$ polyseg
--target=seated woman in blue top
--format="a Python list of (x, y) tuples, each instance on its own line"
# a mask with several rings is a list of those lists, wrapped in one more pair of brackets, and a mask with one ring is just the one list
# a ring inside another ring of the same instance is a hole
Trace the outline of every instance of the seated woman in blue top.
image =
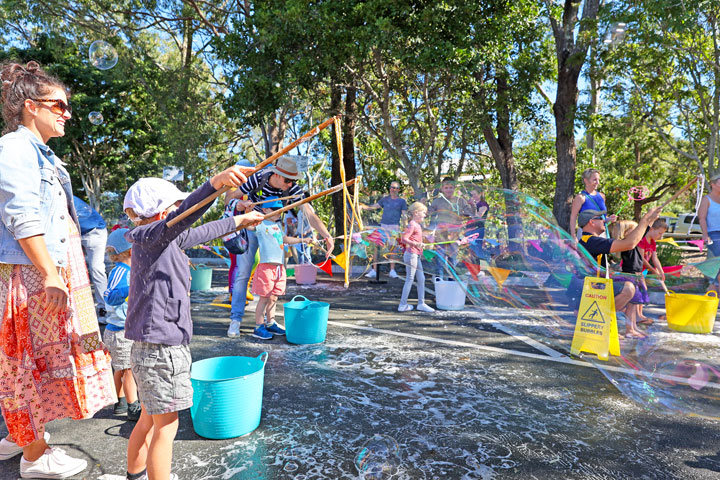
[[(579, 238), (580, 231), (578, 228), (577, 221), (579, 213), (587, 209), (606, 212), (605, 195), (598, 191), (600, 179), (600, 175), (597, 169), (590, 168), (582, 172), (582, 179), (586, 188), (576, 195), (572, 202), (569, 227), (570, 233), (576, 232), (574, 238)], [(617, 220), (617, 215), (604, 216), (605, 223), (611, 223)]]

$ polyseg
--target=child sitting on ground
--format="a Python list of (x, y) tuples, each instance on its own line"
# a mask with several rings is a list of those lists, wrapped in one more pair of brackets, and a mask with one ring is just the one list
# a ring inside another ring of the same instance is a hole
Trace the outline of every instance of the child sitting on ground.
[[(643, 259), (643, 268), (648, 270), (649, 274), (657, 275), (664, 290), (667, 291), (665, 284), (665, 274), (660, 261), (657, 255), (657, 247), (656, 242), (661, 239), (669, 227), (664, 219), (657, 219), (652, 224), (641, 241), (639, 242), (638, 247)], [(638, 323), (649, 325), (653, 323), (652, 319), (643, 315), (642, 306), (640, 307), (638, 318)]]
[[(108, 287), (103, 296), (107, 307), (107, 324), (103, 336), (103, 341), (108, 348), (111, 358), (111, 364), (114, 371), (114, 379), (118, 400), (114, 408), (114, 414), (119, 415), (127, 413), (128, 420), (135, 421), (139, 419), (141, 408), (137, 396), (137, 387), (130, 368), (130, 353), (133, 342), (125, 338), (125, 326), (127, 310), (127, 298), (129, 294), (129, 276), (131, 261), (131, 245), (123, 236), (130, 231), (126, 227), (112, 231), (108, 237), (106, 250), (110, 259), (115, 265), (108, 278)], [(124, 396), (119, 395), (124, 392)]]
[[(633, 249), (621, 252), (622, 263), (621, 266), (621, 271), (633, 275), (632, 281), (636, 287), (635, 294), (630, 300), (625, 308), (624, 312), (626, 317), (626, 337), (635, 338), (645, 338), (647, 335), (638, 329), (636, 322), (639, 314), (640, 306), (647, 300), (647, 287), (642, 273), (643, 267), (643, 263), (642, 256), (638, 247), (636, 245)], [(618, 240), (622, 240), (627, 234), (638, 226), (636, 222), (629, 220), (621, 220), (611, 225), (612, 233), (612, 237)]]
[[(251, 336), (264, 340), (272, 339), (274, 335), (284, 335), (286, 330), (275, 322), (275, 314), (278, 297), (285, 293), (286, 283), (286, 273), (284, 263), (284, 244), (290, 245), (303, 243), (309, 240), (285, 236), (279, 224), (280, 214), (274, 214), (255, 227), (260, 259), (256, 269), (252, 285), (252, 294), (260, 297), (255, 312), (256, 326)], [(263, 204), (262, 212), (266, 215), (282, 207), (282, 202), (275, 197), (267, 197), (267, 200), (276, 200), (272, 202), (267, 202)]]
[(424, 288), (425, 278), (422, 263), (423, 242), (422, 227), (422, 223), (427, 213), (427, 208), (423, 203), (415, 202), (408, 208), (408, 214), (412, 217), (402, 235), (402, 242), (405, 247), (403, 259), (406, 266), (406, 276), (398, 311), (403, 312), (409, 311), (414, 308), (407, 303), (410, 291), (413, 283), (413, 279), (417, 278), (417, 283), (418, 301), (417, 310), (425, 312), (434, 312), (434, 309), (424, 303)]
[(131, 352), (131, 367), (136, 381), (142, 409), (140, 417), (129, 439), (127, 455), (127, 479), (134, 480), (148, 478), (155, 480), (177, 479), (176, 475), (171, 475), (172, 447), (178, 427), (178, 411), (191, 407), (193, 394), (190, 378), (191, 357), (189, 345), (192, 335), (192, 321), (190, 311), (190, 275), (189, 260), (183, 250), (222, 236), (238, 228), (255, 225), (262, 220), (262, 214), (254, 212), (222, 219), (194, 228), (190, 228), (212, 204), (205, 205), (172, 226), (168, 226), (168, 222), (225, 186), (236, 187), (247, 181), (242, 167), (234, 166), (213, 177), (188, 196), (180, 191), (171, 183), (159, 178), (143, 178), (131, 186), (124, 199), (124, 210), (138, 227), (126, 233), (125, 238), (132, 243), (133, 266), (130, 272), (131, 277), (125, 337), (134, 341)]

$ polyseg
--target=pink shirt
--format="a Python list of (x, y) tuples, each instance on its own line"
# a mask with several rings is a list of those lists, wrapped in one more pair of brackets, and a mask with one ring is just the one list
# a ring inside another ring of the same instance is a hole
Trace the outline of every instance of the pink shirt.
[(406, 246), (405, 251), (411, 253), (421, 255), (422, 253), (422, 249), (415, 246), (408, 245), (408, 242), (413, 242), (422, 243), (422, 230), (419, 224), (412, 220), (411, 220), (402, 235), (402, 239)]

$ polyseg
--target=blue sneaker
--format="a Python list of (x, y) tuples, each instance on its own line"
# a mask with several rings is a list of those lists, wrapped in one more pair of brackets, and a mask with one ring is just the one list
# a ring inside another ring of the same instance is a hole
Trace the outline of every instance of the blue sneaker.
[(281, 327), (275, 322), (273, 322), (273, 323), (269, 325), (265, 325), (266, 330), (271, 333), (277, 335), (285, 335), (285, 329)]
[(252, 336), (256, 338), (264, 340), (268, 340), (273, 338), (273, 334), (268, 331), (265, 326), (266, 325), (260, 325), (254, 329)]

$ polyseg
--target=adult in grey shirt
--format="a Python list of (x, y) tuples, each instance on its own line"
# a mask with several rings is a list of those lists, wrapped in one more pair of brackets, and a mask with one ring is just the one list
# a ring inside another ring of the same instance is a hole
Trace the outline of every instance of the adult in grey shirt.
[[(382, 197), (377, 203), (363, 207), (363, 209), (372, 210), (382, 209), (383, 212), (380, 223), (380, 228), (385, 231), (388, 237), (388, 247), (392, 248), (395, 244), (395, 238), (400, 231), (399, 225), (402, 214), (408, 208), (406, 200), (399, 196), (400, 190), (400, 184), (396, 180), (390, 183), (389, 195)], [(377, 275), (377, 248), (373, 268), (366, 276), (374, 279)], [(396, 279), (398, 276), (395, 270), (395, 262), (391, 260), (389, 276)]]

